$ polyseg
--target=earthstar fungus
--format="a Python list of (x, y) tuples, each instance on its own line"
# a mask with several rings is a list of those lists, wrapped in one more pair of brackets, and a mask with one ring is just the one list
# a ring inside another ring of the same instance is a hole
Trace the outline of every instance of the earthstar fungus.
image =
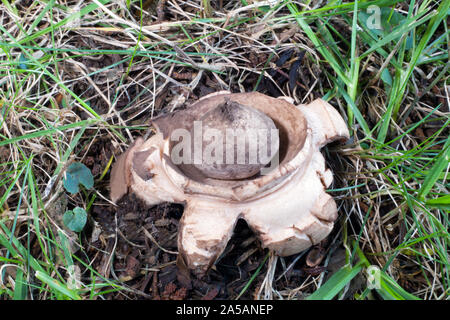
[[(282, 98), (274, 98), (256, 92), (231, 94), (227, 92), (219, 92), (204, 97), (185, 109), (155, 118), (151, 123), (157, 132), (147, 140), (139, 138), (116, 160), (111, 173), (111, 199), (115, 202), (128, 192), (132, 192), (149, 205), (154, 205), (164, 202), (182, 203), (186, 206), (179, 225), (178, 238), (178, 249), (185, 265), (198, 275), (204, 274), (218, 258), (225, 248), (238, 219), (242, 218), (258, 236), (263, 245), (282, 257), (295, 254), (319, 242), (329, 234), (337, 217), (337, 208), (333, 198), (324, 191), (332, 182), (332, 172), (326, 168), (320, 148), (335, 140), (345, 141), (350, 136), (346, 124), (338, 112), (325, 101), (318, 99), (307, 105), (295, 106)], [(217, 164), (209, 165), (182, 163), (176, 165), (170, 156), (178, 141), (171, 140), (171, 135), (175, 130), (183, 129), (187, 132), (191, 132), (196, 121), (203, 120), (214, 126), (216, 116), (229, 110), (239, 117), (217, 122), (223, 127), (244, 127), (241, 122), (250, 117), (260, 124), (258, 128), (278, 128), (278, 137), (272, 141), (279, 164), (269, 169), (263, 164), (251, 167), (237, 164), (225, 165)], [(263, 167), (268, 171), (261, 174)]]

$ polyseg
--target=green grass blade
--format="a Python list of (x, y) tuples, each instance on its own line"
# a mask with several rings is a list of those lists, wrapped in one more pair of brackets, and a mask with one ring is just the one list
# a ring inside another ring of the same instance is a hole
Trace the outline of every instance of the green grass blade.
[(22, 300), (26, 299), (27, 293), (27, 286), (24, 278), (24, 274), (21, 268), (18, 267), (16, 271), (15, 285), (14, 290), (14, 295), (13, 299), (16, 300)]
[(362, 271), (364, 263), (360, 262), (353, 267), (345, 266), (338, 271), (323, 285), (312, 294), (305, 299), (307, 300), (330, 300), (334, 298), (356, 275)]
[(341, 85), (338, 80), (330, 76), (331, 79), (334, 79), (337, 86), (338, 92), (343, 96), (356, 120), (356, 121), (360, 126), (363, 131), (368, 138), (372, 138), (372, 130), (370, 129), (368, 124), (364, 118), (364, 117), (352, 99), (345, 90), (342, 86), (342, 82)]
[(384, 300), (422, 300), (407, 292), (393, 279), (383, 271), (379, 271), (381, 272), (380, 283), (380, 288), (376, 290)]
[(426, 205), (429, 206), (446, 210), (450, 210), (450, 195), (444, 195), (446, 196), (439, 197), (435, 199), (431, 199), (427, 201), (426, 200)]
[(449, 165), (450, 161), (450, 138), (448, 138), (444, 146), (443, 151), (438, 158), (426, 177), (419, 191), (418, 195), (419, 199), (423, 200), (428, 194), (432, 188), (439, 178), (442, 171), (446, 169)]
[(5, 139), (0, 141), (0, 146), (6, 145), (18, 142), (23, 140), (35, 138), (58, 133), (62, 134), (66, 130), (84, 128), (88, 125), (94, 124), (100, 120), (94, 119), (87, 119), (89, 120), (84, 120), (66, 125), (56, 127), (52, 129), (41, 130), (20, 136), (9, 139)]
[(305, 20), (299, 14), (297, 6), (293, 3), (288, 3), (287, 6), (291, 13), (296, 15), (296, 20), (299, 25), (307, 35), (308, 37), (313, 43), (318, 51), (322, 54), (339, 77), (343, 81), (348, 85), (350, 82), (344, 71), (339, 64), (336, 59), (330, 51), (326, 49), (328, 47), (322, 43)]
[(68, 288), (60, 282), (44, 273), (39, 271), (36, 271), (35, 275), (37, 279), (48, 285), (51, 289), (55, 290), (61, 294), (65, 297), (75, 300), (81, 300), (81, 297), (75, 291)]
[(247, 290), (250, 286), (251, 284), (259, 273), (269, 257), (270, 253), (271, 252), (267, 253), (264, 259), (259, 266), (247, 283), (236, 298), (235, 300), (238, 300)]
[[(70, 15), (57, 23), (38, 31), (19, 40), (18, 39), (18, 44), (27, 43), (41, 36), (51, 32), (61, 27), (74, 20), (78, 19), (91, 12), (99, 8), (98, 4), (92, 3), (84, 7), (78, 12), (76, 12)], [(110, 2), (110, 0), (99, 0), (100, 3), (104, 5)]]

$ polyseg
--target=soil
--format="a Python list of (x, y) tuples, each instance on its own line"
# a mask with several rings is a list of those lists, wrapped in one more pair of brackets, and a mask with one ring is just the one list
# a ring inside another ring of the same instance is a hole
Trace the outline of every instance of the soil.
[[(116, 276), (128, 286), (146, 294), (153, 299), (228, 299), (234, 297), (236, 293), (240, 291), (265, 255), (265, 251), (259, 247), (256, 241), (252, 241), (253, 234), (244, 222), (240, 221), (237, 226), (234, 235), (225, 251), (226, 253), (204, 279), (197, 279), (193, 277), (187, 282), (179, 279), (180, 271), (176, 264), (177, 255), (172, 253), (177, 251), (177, 229), (183, 210), (183, 205), (165, 203), (160, 205), (149, 207), (133, 195), (126, 195), (119, 202), (117, 207), (110, 206), (106, 207), (97, 206), (93, 208), (93, 218), (100, 223), (104, 238), (114, 239), (117, 229), (117, 242), (114, 253), (114, 262), (109, 273), (114, 272)], [(236, 259), (249, 250), (253, 252), (252, 256), (236, 267)], [(102, 246), (101, 239), (91, 245), (96, 248)], [(104, 270), (100, 260), (96, 270)], [(114, 293), (111, 298), (120, 298), (121, 293)], [(153, 239), (147, 236), (145, 230), (151, 235)], [(250, 244), (244, 247), (242, 243)]]

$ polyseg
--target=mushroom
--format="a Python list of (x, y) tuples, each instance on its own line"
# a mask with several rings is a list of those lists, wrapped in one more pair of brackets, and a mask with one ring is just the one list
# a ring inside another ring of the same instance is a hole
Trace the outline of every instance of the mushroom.
[(272, 250), (278, 255), (286, 256), (298, 253), (321, 241), (330, 233), (337, 215), (337, 209), (334, 199), (324, 191), (332, 182), (332, 173), (326, 166), (320, 148), (335, 140), (344, 141), (350, 137), (346, 124), (338, 112), (324, 100), (318, 99), (307, 105), (295, 106), (283, 98), (273, 98), (257, 92), (233, 94), (221, 91), (202, 98), (187, 108), (155, 118), (152, 123), (156, 133), (147, 140), (139, 138), (117, 160), (111, 172), (111, 199), (115, 202), (128, 192), (132, 192), (149, 205), (155, 205), (164, 202), (182, 203), (185, 207), (178, 229), (178, 249), (184, 264), (200, 277), (213, 265), (225, 248), (239, 219), (244, 219), (259, 238), (263, 246)]

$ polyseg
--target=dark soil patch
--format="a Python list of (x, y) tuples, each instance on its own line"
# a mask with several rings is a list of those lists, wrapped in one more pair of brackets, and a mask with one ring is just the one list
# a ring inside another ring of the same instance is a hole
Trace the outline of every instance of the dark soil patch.
[[(112, 268), (112, 272), (129, 287), (140, 291), (155, 299), (229, 299), (235, 297), (246, 284), (265, 256), (265, 250), (261, 249), (253, 234), (244, 221), (239, 221), (236, 227), (235, 232), (227, 247), (223, 256), (204, 279), (191, 278), (190, 286), (180, 282), (177, 278), (179, 270), (176, 264), (177, 255), (165, 251), (176, 252), (178, 223), (183, 211), (183, 205), (165, 203), (160, 205), (149, 207), (133, 195), (128, 195), (120, 200), (117, 207), (103, 207), (97, 206), (93, 208), (93, 218), (100, 223), (105, 238), (113, 236), (117, 230), (117, 242), (114, 253), (114, 262)], [(251, 292), (262, 280), (263, 271), (260, 276), (252, 285), (246, 297), (251, 299)], [(236, 261), (249, 250), (253, 252), (251, 256), (237, 265)], [(111, 298), (118, 299), (121, 293), (113, 293)], [(103, 266), (99, 264), (96, 269), (102, 270)], [(100, 240), (94, 246), (102, 246)], [(153, 240), (146, 233), (151, 234)]]

